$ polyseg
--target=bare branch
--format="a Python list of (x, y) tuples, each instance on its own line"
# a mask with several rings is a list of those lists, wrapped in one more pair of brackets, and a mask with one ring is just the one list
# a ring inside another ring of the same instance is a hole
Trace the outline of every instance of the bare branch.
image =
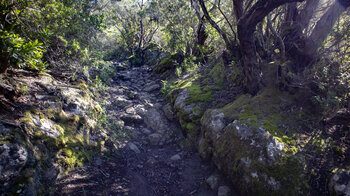
[(226, 16), (221, 9), (220, 4), (221, 4), (221, 0), (219, 0), (218, 3), (218, 8), (220, 12), (223, 16), (228, 24), (233, 34), (234, 38), (234, 42), (236, 42), (237, 38), (236, 34), (232, 25)]
[(279, 43), (280, 47), (281, 59), (284, 60), (285, 58), (285, 46), (282, 38), (274, 28), (272, 24), (271, 17), (270, 13), (267, 17), (267, 24), (269, 29), (270, 29), (272, 33), (277, 39)]

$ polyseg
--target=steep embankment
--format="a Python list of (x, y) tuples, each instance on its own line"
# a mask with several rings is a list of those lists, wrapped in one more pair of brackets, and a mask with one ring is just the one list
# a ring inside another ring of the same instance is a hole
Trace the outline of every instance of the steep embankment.
[(26, 87), (15, 103), (21, 105), (21, 109), (16, 107), (17, 115), (12, 114), (7, 107), (8, 114), (1, 117), (8, 122), (15, 122), (20, 117), (19, 125), (8, 123), (0, 126), (1, 134), (1, 192), (6, 194), (32, 195), (43, 194), (66, 195), (173, 195), (227, 195), (234, 194), (212, 165), (201, 161), (199, 155), (190, 149), (177, 123), (173, 121), (175, 117), (173, 112), (160, 96), (160, 80), (150, 72), (148, 67), (143, 67), (130, 69), (124, 64), (115, 63), (118, 72), (110, 86), (106, 90), (99, 93), (97, 88), (87, 87), (84, 82), (74, 85), (68, 85), (46, 74), (35, 76), (26, 72), (29, 76), (22, 73), (12, 78), (12, 84), (8, 84), (9, 89), (17, 84), (21, 84), (22, 88)]
[(166, 57), (155, 67), (155, 71), (168, 76), (162, 90), (181, 125), (187, 138), (199, 151), (202, 158), (212, 161), (231, 181), (239, 192), (244, 195), (295, 195), (335, 193), (341, 195), (348, 193), (349, 182), (348, 180), (349, 172), (345, 169), (348, 164), (345, 159), (341, 159), (346, 151), (340, 151), (339, 146), (348, 144), (332, 133), (344, 131), (344, 125), (333, 126), (332, 132), (320, 123), (321, 115), (320, 107), (313, 101), (308, 88), (296, 88), (289, 91), (281, 90), (276, 78), (278, 62), (271, 62), (265, 66), (263, 82), (265, 86), (255, 97), (241, 92), (239, 86), (242, 78), (239, 74), (238, 67), (234, 65), (224, 66), (222, 58), (212, 59), (209, 65), (204, 66), (181, 77), (174, 77), (172, 70), (162, 68), (176, 68), (170, 65), (172, 56)]
[(84, 82), (72, 84), (57, 80), (48, 74), (35, 74), (30, 72), (18, 70), (10, 70), (7, 77), (2, 75), (1, 84), (7, 91), (1, 99), (0, 148), (0, 193), (8, 195), (34, 195), (53, 192), (53, 188), (48, 188), (59, 178), (69, 171), (92, 159), (94, 155), (107, 150), (103, 145), (114, 142), (107, 131), (100, 129), (102, 125), (101, 121), (104, 117), (104, 113), (97, 99)]

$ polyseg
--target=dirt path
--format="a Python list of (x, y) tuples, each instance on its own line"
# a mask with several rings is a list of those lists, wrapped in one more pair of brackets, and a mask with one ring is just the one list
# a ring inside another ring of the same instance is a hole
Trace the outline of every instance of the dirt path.
[(163, 108), (166, 103), (159, 94), (160, 86), (160, 80), (146, 67), (141, 67), (119, 71), (112, 84), (107, 91), (106, 98), (111, 103), (107, 110), (109, 115), (113, 116), (116, 121), (121, 119), (124, 123), (121, 130), (116, 130), (116, 134), (130, 133), (130, 138), (116, 146), (119, 152), (109, 156), (94, 157), (92, 162), (75, 171), (71, 172), (68, 176), (58, 181), (56, 195), (121, 195), (144, 196), (186, 195), (213, 196), (237, 195), (232, 193), (227, 193), (227, 185), (221, 177), (217, 176), (217, 170), (210, 164), (202, 161), (197, 153), (181, 147), (184, 139), (177, 123), (166, 118), (172, 118), (171, 110), (164, 115)]

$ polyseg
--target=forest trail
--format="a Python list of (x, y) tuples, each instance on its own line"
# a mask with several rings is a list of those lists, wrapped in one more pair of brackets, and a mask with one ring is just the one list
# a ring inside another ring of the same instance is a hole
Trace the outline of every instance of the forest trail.
[[(113, 83), (108, 88), (105, 98), (111, 103), (107, 109), (107, 114), (116, 116), (124, 121), (123, 132), (130, 132), (130, 137), (126, 141), (116, 145), (120, 152), (106, 156), (94, 157), (91, 163), (85, 165), (57, 182), (57, 195), (131, 195), (135, 196), (196, 195), (200, 196), (233, 195), (232, 191), (228, 193), (228, 183), (222, 179), (213, 165), (200, 159), (199, 154), (186, 147), (179, 125), (175, 121), (171, 121), (166, 118), (171, 118), (172, 112), (164, 107), (166, 103), (159, 93), (161, 82), (158, 76), (153, 75), (150, 69), (146, 66), (134, 68), (125, 68), (117, 64), (118, 71)], [(118, 129), (115, 134), (123, 134)]]

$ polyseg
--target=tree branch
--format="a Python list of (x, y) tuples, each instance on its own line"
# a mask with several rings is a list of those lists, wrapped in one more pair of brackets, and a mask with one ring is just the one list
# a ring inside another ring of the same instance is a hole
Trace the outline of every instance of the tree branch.
[[(308, 38), (305, 47), (305, 51), (307, 55), (309, 55), (314, 56), (317, 51), (317, 50), (322, 44), (326, 39), (328, 35), (333, 27), (335, 23), (340, 16), (346, 9), (346, 8), (350, 6), (350, 3), (345, 2), (341, 4), (341, 1), (335, 1), (332, 5), (327, 11), (320, 19), (317, 23), (314, 29), (311, 34)], [(347, 4), (347, 7), (342, 6)]]
[(232, 25), (229, 21), (228, 19), (221, 9), (220, 4), (221, 4), (221, 0), (219, 0), (218, 3), (218, 9), (225, 19), (229, 26), (233, 34), (234, 38), (234, 42), (236, 42), (237, 38), (236, 34)]
[(230, 49), (232, 48), (232, 44), (230, 40), (228, 38), (226, 34), (217, 24), (210, 16), (208, 11), (203, 0), (199, 0), (199, 3), (202, 9), (204, 15), (206, 19), (212, 27), (216, 29), (216, 30), (220, 35), (223, 39), (225, 43), (227, 48)]
[(285, 46), (282, 38), (274, 28), (272, 24), (271, 17), (270, 13), (267, 17), (267, 23), (268, 27), (272, 33), (277, 39), (279, 43), (281, 55), (281, 58), (284, 62), (285, 58)]

